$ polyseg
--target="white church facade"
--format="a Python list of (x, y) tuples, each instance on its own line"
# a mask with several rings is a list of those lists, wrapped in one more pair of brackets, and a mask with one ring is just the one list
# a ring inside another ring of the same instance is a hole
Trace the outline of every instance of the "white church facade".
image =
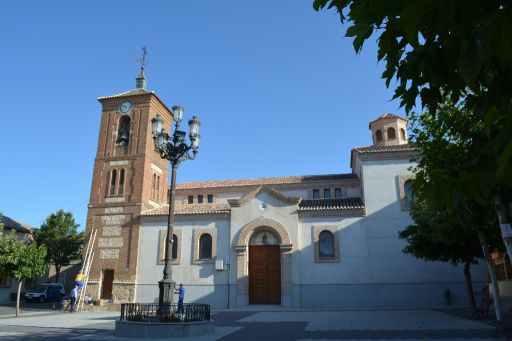
[[(374, 129), (375, 145), (353, 149), (351, 157), (352, 173), (340, 174), (197, 182), (177, 184), (175, 239), (176, 250), (173, 256), (173, 272), (175, 280), (186, 285), (188, 301), (206, 302), (216, 307), (242, 307), (252, 304), (279, 304), (285, 307), (336, 308), (423, 307), (445, 305), (445, 292), (447, 287), (457, 304), (466, 304), (463, 270), (445, 264), (424, 262), (402, 253), (404, 242), (397, 238), (399, 232), (411, 223), (405, 194), (412, 175), (410, 169), (415, 153), (406, 140), (406, 120), (387, 113), (371, 123), (380, 127)], [(141, 226), (141, 247), (139, 251), (139, 269), (137, 273), (136, 300), (142, 302), (154, 301), (158, 296), (157, 283), (162, 274), (168, 206), (142, 211)], [(485, 281), (484, 273), (474, 275), (476, 281)], [(392, 130), (403, 133), (388, 141)], [(379, 130), (385, 136), (377, 140)]]
[[(398, 233), (411, 223), (406, 196), (416, 153), (407, 142), (407, 120), (395, 115), (385, 114), (370, 123), (373, 143), (366, 147), (353, 148), (350, 156), (351, 169), (350, 173), (177, 183), (172, 259), (173, 280), (185, 286), (187, 292), (185, 301), (211, 304), (213, 308), (244, 307), (254, 304), (274, 304), (292, 308), (345, 308), (349, 309), (434, 307), (445, 305), (445, 291), (449, 291), (453, 305), (466, 305), (467, 299), (463, 269), (440, 263), (424, 262), (402, 252), (405, 242), (398, 239)], [(91, 296), (106, 298), (113, 294), (121, 301), (158, 302), (158, 281), (162, 278), (168, 208), (166, 197), (168, 166), (154, 150), (151, 137), (150, 121), (158, 112), (169, 124), (173, 114), (154, 93), (145, 90), (145, 83), (139, 83), (137, 89), (119, 95), (100, 98), (104, 109), (91, 195), (87, 231), (98, 229), (99, 237), (95, 246), (97, 257), (94, 264), (88, 289)], [(487, 284), (483, 267), (473, 267), (474, 288), (479, 288)], [(123, 113), (119, 105), (128, 102), (130, 109)]]

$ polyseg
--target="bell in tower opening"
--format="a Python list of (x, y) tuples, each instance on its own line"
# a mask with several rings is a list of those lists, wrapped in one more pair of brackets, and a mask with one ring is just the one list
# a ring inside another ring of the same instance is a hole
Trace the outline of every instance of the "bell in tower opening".
[(129, 142), (130, 125), (131, 121), (129, 117), (130, 116), (122, 116), (119, 123), (118, 136), (116, 143), (121, 146), (128, 146)]

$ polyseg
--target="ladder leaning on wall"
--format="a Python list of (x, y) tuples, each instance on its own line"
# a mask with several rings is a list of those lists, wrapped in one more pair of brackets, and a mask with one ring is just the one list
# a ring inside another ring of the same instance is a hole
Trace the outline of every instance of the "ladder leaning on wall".
[(82, 288), (79, 292), (78, 299), (76, 305), (76, 311), (82, 311), (84, 303), (85, 296), (89, 275), (90, 270), (94, 256), (93, 248), (96, 236), (97, 229), (91, 231), (88, 239), (89, 239), (83, 264), (82, 265), (81, 271), (84, 276), (83, 283), (84, 284)]

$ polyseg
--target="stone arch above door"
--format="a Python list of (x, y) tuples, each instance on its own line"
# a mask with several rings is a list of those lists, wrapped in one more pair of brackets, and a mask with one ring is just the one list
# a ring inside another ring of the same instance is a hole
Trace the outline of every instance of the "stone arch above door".
[(269, 227), (275, 231), (279, 237), (282, 245), (291, 246), (291, 239), (289, 234), (282, 224), (272, 219), (266, 218), (259, 218), (248, 223), (243, 227), (241, 231), (237, 242), (237, 246), (247, 246), (249, 241), (250, 236), (257, 230), (265, 227)]
[(272, 219), (262, 217), (254, 220), (246, 224), (242, 229), (238, 238), (237, 243), (234, 247), (237, 258), (236, 262), (237, 270), (237, 306), (246, 306), (248, 303), (249, 286), (248, 275), (248, 257), (247, 253), (250, 237), (256, 232), (260, 230), (270, 230), (276, 233), (280, 240), (281, 262), (281, 306), (291, 306), (291, 295), (292, 263), (292, 253), (293, 245), (289, 233), (282, 224)]

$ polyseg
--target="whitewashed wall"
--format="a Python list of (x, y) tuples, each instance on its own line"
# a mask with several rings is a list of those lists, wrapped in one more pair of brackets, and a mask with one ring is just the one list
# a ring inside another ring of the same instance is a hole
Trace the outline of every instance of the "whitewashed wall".
[[(450, 291), (453, 305), (467, 305), (467, 298), (462, 266), (454, 267), (448, 264), (437, 262), (424, 262), (402, 252), (405, 242), (398, 238), (398, 233), (412, 222), (408, 211), (402, 211), (400, 205), (399, 176), (412, 174), (409, 169), (412, 164), (407, 160), (362, 161), (362, 179), (367, 216), (365, 221), (368, 237), (368, 252), (370, 283), (374, 291), (373, 299), (376, 305), (393, 306), (439, 306), (445, 304), (444, 293), (447, 287)], [(473, 267), (473, 277), (475, 290), (486, 285), (486, 276), (484, 267)]]
[[(174, 228), (182, 230), (181, 251), (181, 260), (180, 264), (172, 266), (173, 278), (177, 284), (183, 283), (186, 289), (185, 303), (207, 303), (216, 308), (222, 308), (227, 307), (227, 272), (221, 271), (216, 271), (214, 262), (203, 264), (192, 264), (193, 256), (193, 232), (195, 228), (215, 228), (217, 232), (217, 259), (222, 259), (228, 255), (229, 249), (229, 221), (225, 219), (203, 220), (199, 216), (198, 220), (177, 220)], [(136, 297), (136, 302), (158, 302), (158, 281), (162, 279), (164, 265), (158, 263), (159, 239), (159, 233), (167, 229), (167, 221), (165, 217), (142, 217), (139, 254), (139, 264), (137, 272)]]
[[(286, 306), (310, 308), (390, 308), (443, 306), (446, 302), (444, 295), (446, 288), (450, 290), (453, 305), (467, 305), (467, 297), (462, 267), (454, 267), (448, 264), (421, 261), (401, 252), (406, 243), (398, 238), (398, 233), (411, 223), (409, 211), (402, 211), (400, 204), (399, 176), (410, 174), (409, 168), (412, 164), (407, 160), (390, 160), (366, 161), (356, 158), (356, 168), (361, 177), (361, 189), (355, 187), (349, 191), (349, 196), (361, 196), (365, 203), (367, 216), (363, 217), (335, 216), (309, 216), (299, 219), (296, 205), (283, 202), (264, 190), (239, 207), (232, 207), (230, 217), (206, 219), (198, 215), (196, 219), (177, 220), (176, 228), (182, 230), (181, 251), (181, 264), (173, 266), (173, 277), (177, 283), (184, 283), (187, 290), (186, 302), (202, 302), (210, 304), (215, 308), (248, 306), (248, 296), (237, 295), (237, 255), (233, 247), (237, 244), (240, 233), (245, 225), (259, 218), (272, 219), (282, 225), (288, 232), (293, 245), (292, 262), (292, 295), (282, 298), (282, 305)], [(158, 296), (157, 282), (162, 278), (163, 265), (158, 264), (158, 244), (159, 232), (166, 229), (166, 217), (142, 217), (136, 299), (140, 302), (155, 302)], [(215, 271), (214, 263), (197, 265), (192, 263), (193, 233), (195, 228), (215, 228), (217, 232), (217, 258), (230, 262), (229, 279), (230, 285), (228, 294), (228, 271)], [(314, 226), (334, 226), (338, 237), (339, 263), (316, 263), (312, 239)], [(487, 285), (485, 267), (476, 265), (472, 272), (476, 292)], [(215, 194), (216, 201), (242, 197), (243, 193)], [(282, 191), (285, 195), (307, 197), (308, 190)]]

